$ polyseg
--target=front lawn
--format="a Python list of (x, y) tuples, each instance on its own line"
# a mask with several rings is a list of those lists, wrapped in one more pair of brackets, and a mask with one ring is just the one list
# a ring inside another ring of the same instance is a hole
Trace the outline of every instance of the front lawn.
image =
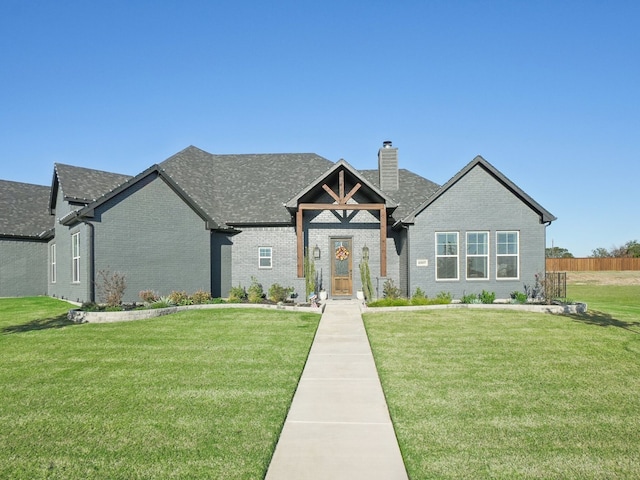
[(70, 305), (49, 298), (0, 300), (0, 478), (95, 479), (209, 478), (256, 479), (264, 476), (291, 401), (320, 318), (317, 314), (249, 309), (190, 311), (155, 319), (109, 324), (69, 325), (64, 316)]
[(365, 314), (365, 323), (399, 442), (411, 479), (475, 478), (510, 479), (588, 479), (640, 477), (640, 374), (640, 336), (634, 315), (622, 318), (612, 314), (597, 313), (580, 317), (506, 311), (452, 310)]

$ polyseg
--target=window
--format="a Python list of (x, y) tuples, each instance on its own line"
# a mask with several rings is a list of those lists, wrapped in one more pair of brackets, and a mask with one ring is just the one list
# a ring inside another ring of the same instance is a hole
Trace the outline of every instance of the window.
[(259, 247), (259, 269), (268, 269), (272, 268), (272, 247)]
[(80, 283), (80, 232), (72, 234), (71, 240), (72, 238), (72, 283)]
[(467, 232), (466, 237), (466, 247), (467, 251), (466, 272), (467, 279), (488, 279), (489, 275), (488, 260), (489, 260), (488, 251), (488, 232)]
[(442, 233), (436, 233), (436, 280), (458, 280), (458, 232), (444, 232)]
[(51, 243), (50, 248), (50, 282), (52, 283), (56, 283), (57, 272), (56, 265), (56, 245)]
[(515, 231), (507, 231), (503, 232), (497, 232), (496, 237), (496, 245), (497, 279), (516, 279), (519, 275), (519, 232)]

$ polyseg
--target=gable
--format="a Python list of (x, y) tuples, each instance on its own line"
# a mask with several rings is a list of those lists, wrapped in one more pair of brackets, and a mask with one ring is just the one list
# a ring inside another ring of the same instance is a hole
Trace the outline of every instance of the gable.
[(300, 192), (286, 203), (288, 209), (295, 211), (300, 203), (310, 204), (314, 203), (323, 204), (365, 203), (378, 204), (384, 204), (390, 212), (397, 207), (394, 201), (372, 184), (344, 160), (340, 160), (333, 167), (309, 184)]
[(54, 166), (54, 172), (49, 203), (49, 208), (52, 213), (55, 212), (58, 195), (58, 191), (62, 192), (62, 198), (66, 201), (77, 204), (85, 205), (97, 199), (133, 177), (127, 175), (56, 163)]
[(134, 177), (82, 208), (71, 212), (61, 220), (63, 224), (69, 225), (84, 217), (92, 218), (96, 215), (96, 211), (100, 212), (104, 212), (124, 199), (140, 190), (146, 185), (157, 179), (162, 181), (194, 212), (204, 221), (209, 229), (215, 229), (220, 227), (219, 223), (205, 212), (200, 206), (169, 177), (160, 169), (158, 165), (154, 165), (135, 177)]
[[(486, 208), (501, 208), (505, 206), (520, 204), (524, 206), (538, 217), (540, 223), (550, 223), (557, 219), (488, 162), (478, 155), (474, 160), (466, 166), (422, 204), (403, 219), (402, 223), (410, 224), (415, 222), (416, 217), (420, 215), (433, 204), (446, 194), (448, 198), (453, 195), (458, 197), (461, 203), (465, 203), (463, 199), (475, 199), (473, 205)], [(496, 189), (490, 191), (489, 186)]]

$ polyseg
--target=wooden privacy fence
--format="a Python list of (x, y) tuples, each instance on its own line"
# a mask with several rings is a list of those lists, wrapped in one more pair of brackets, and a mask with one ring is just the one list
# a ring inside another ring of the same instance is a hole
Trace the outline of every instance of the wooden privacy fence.
[(622, 257), (617, 258), (546, 258), (546, 268), (547, 272), (569, 271), (611, 271), (634, 270), (640, 270), (640, 258)]

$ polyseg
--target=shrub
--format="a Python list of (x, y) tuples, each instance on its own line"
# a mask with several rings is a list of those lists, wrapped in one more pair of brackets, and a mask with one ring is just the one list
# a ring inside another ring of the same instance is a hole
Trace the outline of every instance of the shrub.
[(318, 285), (317, 276), (315, 268), (315, 264), (314, 260), (308, 247), (305, 251), (304, 262), (304, 271), (305, 279), (306, 299), (313, 293), (317, 293), (318, 289)]
[(367, 259), (362, 259), (359, 265), (361, 277), (362, 288), (365, 299), (367, 302), (373, 298), (373, 289), (369, 265)]
[(523, 304), (527, 303), (527, 294), (522, 292), (514, 291), (515, 292), (511, 292), (510, 296), (512, 300), (513, 303)]
[(188, 305), (192, 304), (192, 302), (188, 295), (185, 291), (173, 291), (168, 296), (169, 300), (172, 304), (181, 306)]
[(280, 302), (284, 302), (288, 300), (289, 296), (293, 293), (294, 289), (293, 287), (283, 287), (276, 283), (269, 288), (268, 293), (268, 298), (272, 301), (277, 303)]
[(98, 311), (101, 308), (94, 302), (86, 302), (81, 305), (81, 310), (88, 312)]
[(470, 304), (481, 303), (477, 294), (464, 294), (461, 298), (461, 303), (466, 304)]
[(417, 287), (415, 292), (412, 298), (414, 299), (418, 299), (427, 298), (427, 296), (425, 292), (419, 287)]
[(228, 300), (233, 303), (242, 302), (247, 299), (247, 293), (244, 288), (240, 284), (236, 287), (232, 287), (229, 292)]
[(372, 302), (367, 305), (370, 307), (382, 307), (403, 306), (409, 306), (411, 302), (407, 299), (401, 298), (383, 298)]
[(541, 283), (539, 274), (534, 274), (535, 281), (534, 285), (529, 285), (525, 284), (524, 289), (528, 298), (534, 301), (545, 301), (545, 294), (544, 287), (543, 283)]
[(144, 290), (139, 292), (139, 298), (145, 303), (152, 303), (158, 300), (159, 296), (157, 293), (152, 290)]
[(125, 290), (126, 290), (126, 280), (124, 274), (117, 272), (112, 273), (107, 269), (98, 271), (98, 281), (95, 283), (98, 295), (103, 302), (112, 307), (121, 305)]
[(212, 298), (210, 293), (202, 290), (199, 290), (194, 293), (190, 297), (193, 304), (203, 304), (208, 303), (210, 302)]
[(434, 300), (434, 304), (450, 304), (452, 300), (452, 296), (450, 292), (446, 292), (442, 291), (440, 292), (439, 292)]
[(212, 304), (223, 304), (227, 302), (222, 298), (214, 298), (209, 302)]
[(257, 280), (257, 278), (252, 276), (252, 283), (248, 289), (247, 296), (249, 303), (261, 303), (263, 299), (264, 295), (264, 291), (262, 286)]
[(169, 296), (159, 297), (154, 303), (150, 304), (150, 308), (164, 308), (171, 307), (176, 305), (171, 299)]
[(483, 289), (481, 293), (478, 296), (479, 300), (484, 304), (492, 304), (495, 300), (495, 296), (496, 298), (495, 292), (490, 292), (486, 291)]
[(434, 303), (434, 300), (430, 299), (425, 296), (416, 296), (414, 295), (411, 299), (411, 305), (417, 305), (415, 306), (424, 305), (430, 305)]
[(394, 283), (393, 279), (386, 279), (383, 285), (383, 297), (390, 299), (397, 299), (401, 297), (401, 293), (399, 288)]

